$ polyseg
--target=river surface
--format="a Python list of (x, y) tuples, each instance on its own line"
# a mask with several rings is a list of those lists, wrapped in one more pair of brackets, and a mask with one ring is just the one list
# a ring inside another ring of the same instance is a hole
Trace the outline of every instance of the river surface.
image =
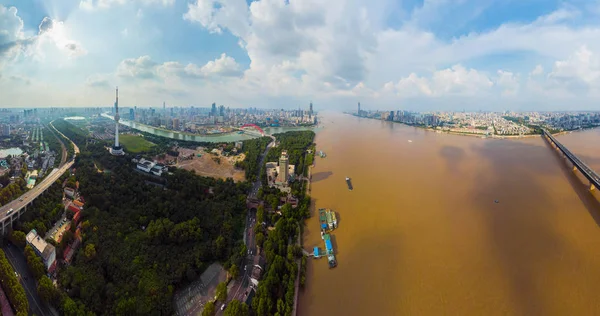
[[(597, 193), (588, 192), (587, 185), (542, 138), (496, 140), (436, 133), (395, 123), (328, 113), (323, 118), (324, 128), (316, 135), (317, 149), (328, 153), (326, 158), (316, 158), (311, 192), (316, 208), (331, 208), (337, 211), (339, 226), (333, 233), (332, 242), (337, 253), (338, 267), (330, 270), (325, 259), (309, 260), (306, 288), (300, 294), (299, 315), (600, 315), (600, 210)], [(600, 129), (558, 136), (558, 140), (600, 172)], [(303, 243), (304, 249), (324, 248), (318, 229), (318, 217), (313, 215), (307, 222)], [(349, 192), (344, 179), (351, 176), (354, 190)]]

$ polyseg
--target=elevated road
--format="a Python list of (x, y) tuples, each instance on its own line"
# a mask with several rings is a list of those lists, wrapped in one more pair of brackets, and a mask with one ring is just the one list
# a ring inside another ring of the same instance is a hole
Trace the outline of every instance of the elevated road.
[[(0, 207), (0, 232), (3, 236), (9, 231), (15, 221), (26, 211), (28, 206), (39, 196), (43, 193), (68, 170), (71, 168), (74, 163), (74, 157), (59, 168), (53, 169), (44, 179), (44, 180), (22, 195), (9, 203)], [(79, 154), (79, 148), (73, 143), (75, 154)], [(64, 135), (54, 128), (51, 122), (50, 124), (51, 128), (56, 132), (64, 136)]]
[(543, 133), (547, 140), (557, 148), (573, 165), (574, 169), (578, 170), (589, 180), (590, 184), (590, 190), (596, 188), (600, 188), (600, 176), (592, 169), (588, 166), (582, 161), (574, 154), (563, 145), (554, 138), (551, 133), (543, 129)]

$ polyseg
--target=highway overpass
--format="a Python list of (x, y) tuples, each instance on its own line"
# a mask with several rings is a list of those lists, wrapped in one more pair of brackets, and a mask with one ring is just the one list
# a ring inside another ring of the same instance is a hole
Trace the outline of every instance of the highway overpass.
[(562, 144), (556, 140), (553, 135), (544, 129), (543, 134), (550, 144), (554, 146), (564, 157), (570, 161), (573, 166), (573, 170), (579, 170), (586, 178), (589, 182), (589, 187), (591, 191), (596, 188), (600, 188), (600, 176), (592, 169), (588, 166)]
[[(7, 204), (0, 207), (0, 232), (3, 236), (12, 228), (12, 224), (19, 219), (22, 214), (26, 212), (28, 207), (32, 204), (35, 199), (42, 194), (57, 180), (68, 170), (71, 168), (74, 163), (74, 157), (67, 161), (64, 165), (54, 169), (44, 178), (42, 182), (38, 184), (24, 194)], [(73, 143), (75, 154), (79, 153), (79, 148), (71, 141)], [(50, 124), (51, 128), (66, 138), (69, 139), (53, 127), (52, 122)]]

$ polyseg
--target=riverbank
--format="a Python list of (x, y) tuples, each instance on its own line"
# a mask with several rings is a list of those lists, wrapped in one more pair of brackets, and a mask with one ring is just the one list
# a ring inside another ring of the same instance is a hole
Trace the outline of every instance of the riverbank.
[[(512, 135), (498, 135), (492, 134), (492, 135), (473, 133), (460, 132), (444, 130), (436, 129), (435, 128), (416, 125), (407, 124), (402, 122), (390, 121), (385, 121), (388, 122), (401, 124), (403, 125), (422, 129), (427, 131), (454, 135), (463, 136), (475, 137), (485, 139), (515, 139), (532, 138), (541, 136), (541, 134)], [(588, 127), (575, 130), (556, 132), (551, 135), (555, 136), (567, 134), (573, 132), (580, 132), (600, 127), (600, 126), (596, 126), (592, 127)], [(375, 120), (379, 119), (366, 117), (361, 117), (351, 113), (345, 113), (353, 116)]]

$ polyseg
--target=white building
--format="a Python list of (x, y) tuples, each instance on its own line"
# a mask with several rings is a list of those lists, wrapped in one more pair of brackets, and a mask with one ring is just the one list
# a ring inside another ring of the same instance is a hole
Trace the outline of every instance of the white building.
[(55, 268), (53, 266), (55, 262), (56, 258), (56, 251), (54, 246), (48, 243), (42, 238), (38, 235), (35, 229), (33, 229), (27, 234), (26, 239), (27, 243), (33, 248), (37, 255), (41, 257), (44, 264), (47, 270), (50, 271)]

